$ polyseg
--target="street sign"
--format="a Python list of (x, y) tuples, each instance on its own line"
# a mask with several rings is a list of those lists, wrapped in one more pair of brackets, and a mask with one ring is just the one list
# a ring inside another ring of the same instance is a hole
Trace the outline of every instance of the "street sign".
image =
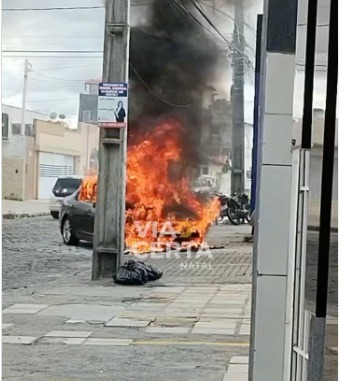
[(98, 108), (98, 123), (99, 127), (108, 128), (127, 128), (128, 110), (128, 87), (127, 83), (99, 83)]

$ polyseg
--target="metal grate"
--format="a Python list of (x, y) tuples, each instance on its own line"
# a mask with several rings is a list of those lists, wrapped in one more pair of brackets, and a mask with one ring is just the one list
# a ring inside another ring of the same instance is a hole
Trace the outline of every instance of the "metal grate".
[(43, 164), (39, 164), (39, 176), (42, 177), (55, 177), (71, 175), (73, 174), (73, 167), (71, 166), (59, 165)]

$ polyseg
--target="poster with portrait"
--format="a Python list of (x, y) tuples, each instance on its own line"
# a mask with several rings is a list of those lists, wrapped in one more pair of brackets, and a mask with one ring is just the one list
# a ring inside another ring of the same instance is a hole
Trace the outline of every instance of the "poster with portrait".
[(128, 112), (128, 87), (127, 83), (99, 83), (98, 108), (98, 126), (105, 128), (127, 128)]

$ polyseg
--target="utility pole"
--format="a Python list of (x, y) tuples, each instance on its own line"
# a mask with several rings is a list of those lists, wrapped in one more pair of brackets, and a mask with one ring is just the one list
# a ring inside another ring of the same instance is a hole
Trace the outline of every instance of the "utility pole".
[(262, 37), (262, 33), (263, 15), (257, 15), (257, 27), (256, 48), (255, 71), (255, 89), (254, 102), (253, 125), (253, 136), (252, 159), (251, 182), (251, 211), (254, 212), (256, 205), (256, 185), (257, 179), (258, 157), (258, 137), (259, 115), (259, 95), (260, 90), (261, 56), (261, 50), (262, 46), (261, 41)]
[[(92, 280), (112, 277), (118, 266), (124, 249), (125, 205), (126, 172), (127, 128), (101, 128), (99, 142), (99, 168), (97, 198), (95, 221), (92, 272)], [(130, 0), (106, 0), (106, 6), (103, 73), (103, 82), (128, 82), (129, 42), (130, 31), (129, 24)]]
[(26, 107), (26, 103), (27, 87), (28, 75), (30, 68), (31, 64), (30, 66), (28, 59), (25, 59), (24, 72), (23, 94), (22, 105), (22, 111), (21, 130), (21, 135), (25, 135), (25, 123)]
[(243, 192), (245, 180), (244, 157), (244, 81), (245, 49), (244, 26), (244, 10), (242, 1), (235, 1), (234, 16), (235, 22), (233, 40), (234, 49), (232, 62), (233, 70), (232, 106), (233, 120), (232, 145), (232, 175), (231, 188), (232, 192)]

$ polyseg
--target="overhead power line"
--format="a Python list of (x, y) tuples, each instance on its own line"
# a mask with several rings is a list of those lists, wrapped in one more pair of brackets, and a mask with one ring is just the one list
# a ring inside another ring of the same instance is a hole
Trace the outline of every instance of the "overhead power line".
[[(105, 6), (101, 5), (97, 5), (99, 6), (86, 6), (66, 7), (58, 7), (38, 8), (5, 8), (1, 11), (14, 12), (37, 11), (54, 11), (75, 10), (82, 10), (101, 9), (105, 9)], [(154, 4), (153, 2), (149, 2), (147, 3), (139, 3), (131, 4), (131, 6), (149, 6)]]
[(193, 5), (201, 15), (206, 21), (218, 34), (234, 51), (237, 51), (242, 54), (248, 65), (251, 69), (253, 72), (254, 70), (253, 66), (250, 60), (245, 53), (242, 52), (223, 35), (203, 11), (195, 0), (190, 0)]
[(72, 85), (79, 85), (84, 83), (84, 81), (75, 82), (61, 81), (52, 80), (44, 79), (39, 79), (32, 77), (30, 77), (29, 80), (32, 81), (30, 80), (37, 82), (43, 82), (53, 84), (63, 84), (63, 86)]
[[(101, 69), (102, 69), (102, 65), (100, 64), (87, 64), (89, 65), (85, 65), (67, 66), (61, 66), (48, 68), (42, 69), (37, 68), (39, 69), (33, 71), (34, 73), (47, 72), (56, 71), (54, 70), (62, 71), (70, 69), (74, 69), (86, 67), (98, 67)], [(7, 71), (2, 71), (2, 74), (18, 74), (20, 73), (16, 72), (5, 70)], [(17, 66), (22, 66), (21, 62), (20, 64), (14, 64)]]
[[(89, 64), (87, 65), (68, 66), (63, 66), (55, 67), (44, 69), (42, 69), (34, 70), (35, 73), (40, 72), (50, 71), (59, 70), (63, 70), (79, 68), (86, 67), (90, 67), (99, 66), (96, 64)], [(102, 69), (102, 65), (99, 65), (100, 69)]]
[[(223, 11), (207, 3), (202, 1), (201, 3), (199, 0), (199, 3), (211, 9), (215, 12), (219, 13), (229, 18), (234, 22), (234, 17)], [(249, 28), (252, 32), (255, 32), (255, 28), (251, 26), (251, 25), (244, 21), (244, 25)]]
[(36, 58), (49, 59), (68, 59), (72, 58), (73, 59), (77, 58), (82, 59), (101, 59), (103, 58), (102, 54), (101, 56), (73, 56), (75, 55), (69, 56), (71, 55), (67, 56), (47, 55), (31, 55), (27, 54), (23, 55), (24, 54), (19, 55), (13, 54), (2, 55), (2, 59), (7, 58), (27, 58), (29, 57), (33, 59)]
[(187, 108), (191, 106), (191, 104), (183, 105), (175, 104), (165, 99), (155, 92), (142, 78), (134, 67), (130, 62), (129, 65), (137, 77), (150, 93), (156, 97), (158, 99), (164, 103), (170, 106), (178, 108)]
[(103, 51), (101, 50), (4, 50), (1, 52), (6, 53), (42, 53), (61, 54), (80, 54), (84, 53), (91, 54), (99, 53), (103, 53)]
[(106, 7), (102, 6), (81, 6), (77, 7), (59, 7), (39, 8), (6, 8), (1, 10), (4, 11), (12, 11), (10, 12), (17, 11), (46, 11), (65, 10), (80, 10), (99, 9), (103, 9)]
[(73, 97), (75, 98), (66, 98), (58, 99), (42, 100), (38, 100), (26, 101), (29, 103), (44, 103), (48, 102), (65, 101), (77, 100), (80, 98), (76, 97)]
[(104, 38), (104, 35), (98, 36), (100, 35), (95, 35), (91, 36), (87, 35), (80, 36), (60, 35), (38, 35), (40, 36), (34, 35), (3, 35), (2, 37), (5, 39), (15, 39), (20, 38), (20, 39), (24, 38), (35, 39), (35, 38), (39, 39), (48, 38), (68, 38), (72, 37), (72, 39), (78, 39), (83, 38), (90, 39), (94, 38), (98, 39), (100, 38)]
[(35, 73), (34, 74), (45, 78), (54, 80), (58, 81), (69, 82), (86, 82), (86, 80), (80, 80), (68, 79), (53, 77), (42, 74), (37, 72), (33, 70), (31, 70), (31, 73)]

